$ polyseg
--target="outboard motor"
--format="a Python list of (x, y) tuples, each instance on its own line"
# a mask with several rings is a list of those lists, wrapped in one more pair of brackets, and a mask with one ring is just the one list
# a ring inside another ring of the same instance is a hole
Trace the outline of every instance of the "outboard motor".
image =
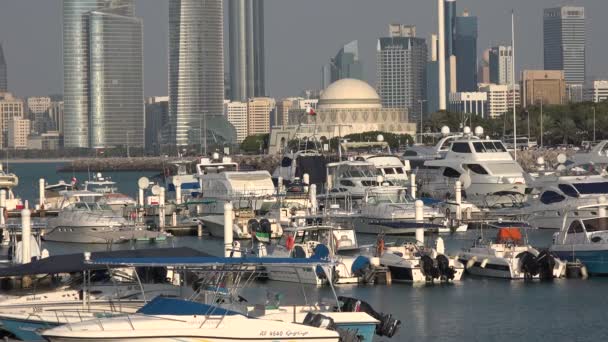
[(270, 241), (272, 233), (272, 226), (269, 220), (265, 218), (264, 218), (259, 221), (259, 227), (257, 231), (257, 234), (255, 234), (255, 238), (259, 241), (265, 243), (270, 243)]
[(542, 280), (549, 280), (554, 278), (554, 274), (553, 272), (556, 265), (556, 261), (554, 256), (546, 250), (542, 250), (536, 258), (538, 264), (539, 270), (539, 278)]
[(436, 266), (434, 261), (430, 256), (426, 255), (422, 255), (420, 260), (420, 264), (422, 271), (425, 276), (427, 281), (431, 281), (434, 279), (438, 278), (440, 274), (438, 269)]
[(366, 302), (350, 297), (339, 296), (338, 300), (340, 303), (340, 311), (345, 312), (365, 312), (379, 321), (379, 322), (376, 326), (376, 334), (379, 336), (393, 337), (399, 329), (401, 324), (400, 320), (393, 318), (391, 314), (380, 313), (376, 311)]
[(527, 251), (516, 255), (519, 260), (520, 269), (524, 274), (524, 279), (531, 279), (535, 276), (539, 274), (539, 264), (535, 255)]
[(443, 254), (439, 254), (436, 258), (438, 272), (441, 279), (443, 281), (453, 280), (455, 277), (456, 272), (453, 266), (452, 268), (449, 263), (449, 259)]
[(339, 342), (360, 342), (361, 340), (355, 331), (347, 329), (341, 329), (337, 327), (334, 321), (331, 317), (326, 316), (322, 314), (317, 314), (310, 312), (304, 317), (303, 325), (315, 327), (335, 331), (339, 333)]
[(261, 230), (260, 229), (260, 223), (255, 219), (250, 219), (247, 224), (247, 229), (250, 235), (255, 236), (257, 231)]

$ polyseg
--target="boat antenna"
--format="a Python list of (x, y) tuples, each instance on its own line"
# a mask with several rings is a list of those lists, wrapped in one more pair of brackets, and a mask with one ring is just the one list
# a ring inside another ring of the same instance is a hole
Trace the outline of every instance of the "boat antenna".
[(514, 152), (514, 159), (517, 160), (517, 129), (516, 124), (517, 126), (516, 119), (516, 101), (515, 96), (516, 98), (515, 81), (515, 45), (514, 10), (512, 10), (511, 17), (511, 32), (512, 54), (513, 52), (511, 67), (511, 84), (512, 88), (513, 122)]

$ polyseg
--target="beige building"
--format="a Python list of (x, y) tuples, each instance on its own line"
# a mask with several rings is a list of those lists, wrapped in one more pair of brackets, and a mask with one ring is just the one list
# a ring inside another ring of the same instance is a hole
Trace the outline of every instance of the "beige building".
[(289, 112), (294, 106), (294, 100), (297, 98), (285, 98), (277, 101), (276, 106), (276, 115), (275, 126), (280, 126), (289, 124)]
[(566, 93), (566, 84), (563, 71), (559, 70), (524, 70), (522, 73), (521, 84), (522, 92), (521, 103), (524, 108), (530, 105), (534, 105), (542, 101), (543, 104), (555, 105), (564, 104), (567, 98)]
[(297, 131), (297, 126), (273, 129), (270, 139), (269, 153), (276, 153), (282, 150), (285, 143), (296, 137), (296, 133), (307, 136), (314, 135), (320, 139), (324, 137), (328, 139), (339, 136), (374, 131), (380, 131), (401, 134), (408, 134), (414, 136), (416, 132), (416, 124), (409, 122), (408, 111), (402, 108), (384, 108), (381, 103), (381, 99), (375, 89), (365, 82), (357, 79), (342, 79), (333, 83), (325, 89), (319, 100), (315, 115), (302, 115), (303, 123), (308, 128)]
[(8, 147), (16, 149), (26, 149), (28, 146), (28, 137), (30, 133), (30, 120), (26, 119), (14, 119), (8, 122)]
[(248, 99), (247, 107), (248, 127), (248, 135), (265, 134), (270, 132), (270, 116), (271, 112), (275, 107), (275, 100), (271, 98), (262, 97)]
[(8, 124), (10, 120), (16, 119), (20, 119), (24, 118), (24, 104), (23, 100), (16, 98), (10, 93), (0, 93), (0, 131), (1, 135), (0, 144), (0, 148), (6, 148), (8, 144), (7, 145), (8, 129)]
[(63, 135), (64, 127), (63, 121), (64, 115), (64, 101), (53, 101), (49, 109), (49, 115), (50, 119), (54, 122), (55, 128), (59, 133), (61, 135)]
[(520, 89), (519, 85), (515, 85), (515, 102), (513, 99), (513, 93), (511, 85), (505, 85), (493, 84), (479, 84), (479, 92), (485, 92), (487, 95), (486, 109), (485, 111), (489, 118), (497, 118), (506, 112), (512, 110), (514, 102), (518, 106), (520, 103)]
[(248, 108), (247, 103), (235, 101), (233, 102), (228, 101), (224, 105), (224, 111), (228, 121), (233, 125), (236, 131), (236, 138), (238, 143), (240, 143), (247, 137), (248, 133)]

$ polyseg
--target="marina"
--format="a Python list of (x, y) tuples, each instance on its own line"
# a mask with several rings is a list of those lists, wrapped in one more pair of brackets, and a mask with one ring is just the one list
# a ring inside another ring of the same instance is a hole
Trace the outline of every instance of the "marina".
[[(115, 172), (67, 175), (56, 171), (56, 165), (41, 164), (44, 175), (20, 164), (11, 165), (11, 173), (29, 180), (8, 184), (3, 191), (23, 203), (23, 208), (3, 211), (5, 268), (0, 271), (6, 293), (0, 303), (0, 327), (8, 337), (60, 341), (89, 339), (194, 338), (242, 339), (258, 328), (257, 334), (299, 332), (319, 341), (437, 340), (458, 340), (492, 336), (462, 328), (474, 312), (480, 331), (498, 327), (504, 314), (518, 316), (525, 306), (526, 316), (542, 310), (544, 316), (527, 316), (541, 327), (527, 335), (557, 334), (547, 326), (551, 320), (566, 321), (573, 311), (588, 314), (580, 303), (593, 302), (591, 293), (600, 294), (605, 283), (604, 242), (607, 199), (586, 184), (601, 184), (605, 176), (601, 168), (566, 162), (561, 155), (554, 169), (539, 159), (535, 171), (498, 175), (491, 163), (516, 163), (499, 140), (485, 140), (478, 128), (476, 135), (467, 130), (444, 147), (429, 149), (431, 155), (412, 168), (412, 160), (405, 156), (399, 173), (394, 159), (383, 157), (388, 152), (344, 152), (342, 162), (327, 163), (327, 172), (301, 173), (308, 157), (320, 163), (325, 157), (322, 153), (289, 154), (299, 160), (291, 171), (244, 171), (229, 157), (215, 153), (192, 164), (191, 172), (176, 162), (175, 174), (160, 175), (138, 172)], [(445, 178), (439, 189), (425, 174), (423, 168), (451, 168), (461, 175)], [(552, 224), (536, 225), (542, 203), (557, 215)], [(253, 320), (262, 320), (240, 335), (233, 335), (232, 325), (247, 326)], [(153, 329), (158, 322), (173, 326), (173, 336)], [(337, 308), (368, 309), (359, 319)], [(556, 340), (566, 336), (570, 322), (560, 326)], [(489, 312), (502, 305), (504, 313), (479, 316), (479, 312)], [(80, 260), (75, 264), (62, 266), (62, 256)], [(541, 302), (552, 303), (557, 309), (545, 313)], [(36, 300), (32, 308), (19, 304)], [(556, 192), (547, 204), (547, 191)], [(562, 207), (556, 198), (569, 199)], [(138, 272), (120, 274), (131, 267)]]

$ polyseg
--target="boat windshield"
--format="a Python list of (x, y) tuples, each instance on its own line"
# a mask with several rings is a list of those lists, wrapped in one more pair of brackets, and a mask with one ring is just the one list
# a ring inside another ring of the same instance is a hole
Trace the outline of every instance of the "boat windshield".
[(479, 142), (473, 142), (473, 145), (477, 153), (488, 153), (505, 152), (507, 151), (502, 142), (498, 141), (481, 141)]
[(492, 175), (511, 174), (522, 174), (523, 170), (520, 165), (515, 162), (506, 162), (504, 163), (490, 163), (484, 164), (484, 167), (489, 170)]
[(77, 203), (73, 203), (71, 207), (75, 210), (99, 211), (102, 210), (111, 210), (111, 208), (109, 205), (96, 202), (75, 202)]
[(593, 182), (591, 183), (578, 183), (572, 184), (580, 194), (584, 195), (591, 194), (603, 194), (608, 193), (608, 182)]
[(381, 174), (380, 170), (376, 169), (373, 165), (348, 165), (340, 170), (340, 176), (344, 178), (368, 178), (375, 177)]
[(587, 232), (606, 231), (608, 230), (608, 217), (599, 217), (601, 218), (596, 218), (583, 220), (584, 225)]
[(385, 192), (377, 191), (379, 192), (372, 192), (368, 198), (368, 203), (374, 204), (385, 203), (397, 204), (412, 203), (413, 201), (410, 195), (406, 189), (401, 189), (397, 191)]

